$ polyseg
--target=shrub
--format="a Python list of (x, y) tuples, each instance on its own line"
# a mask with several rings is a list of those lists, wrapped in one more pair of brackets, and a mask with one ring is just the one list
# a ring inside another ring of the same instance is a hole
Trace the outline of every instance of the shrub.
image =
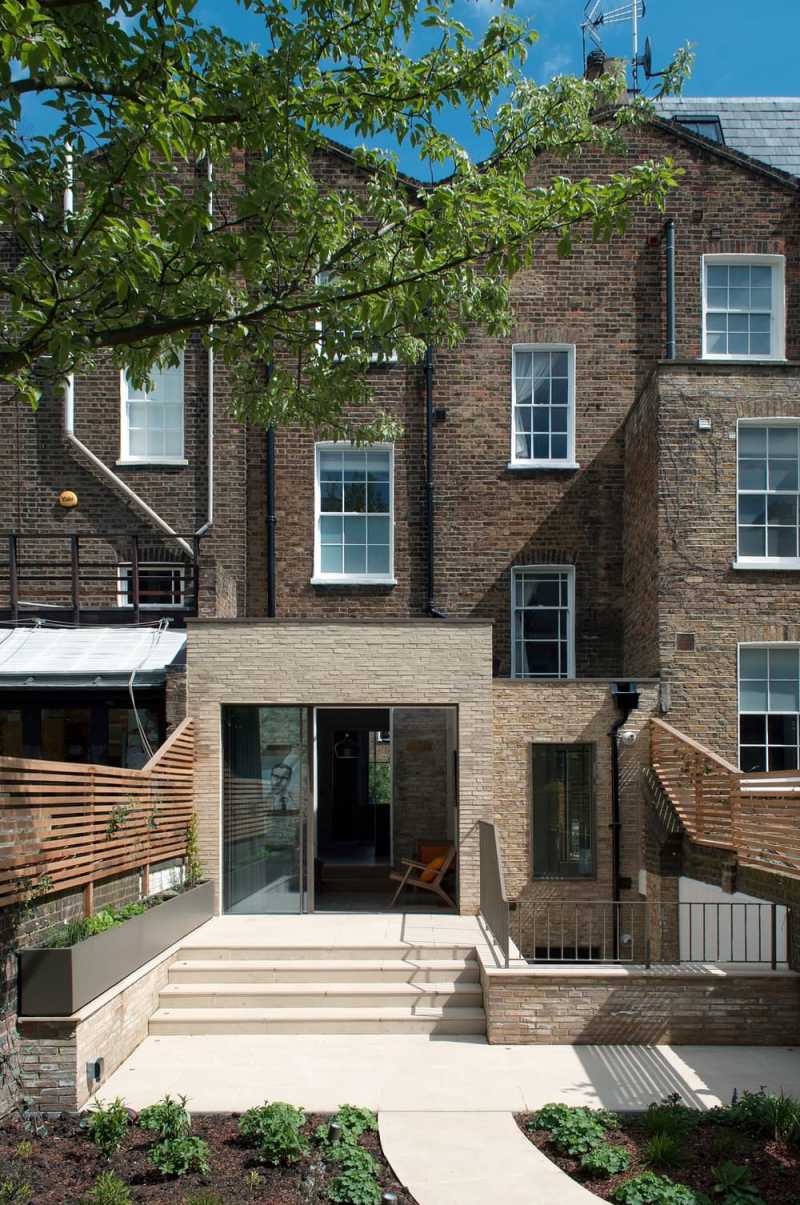
[(621, 1205), (701, 1205), (704, 1198), (685, 1185), (676, 1184), (668, 1178), (659, 1176), (651, 1172), (645, 1172), (619, 1185), (612, 1193), (612, 1200)]
[(154, 1132), (163, 1140), (187, 1136), (191, 1130), (191, 1119), (186, 1107), (187, 1097), (181, 1096), (175, 1101), (167, 1094), (162, 1101), (142, 1109), (138, 1117), (138, 1124), (143, 1129)]
[(342, 1139), (356, 1141), (365, 1132), (378, 1132), (378, 1123), (376, 1115), (369, 1109), (345, 1104), (340, 1107), (332, 1119), (336, 1123), (341, 1127)]
[(727, 1161), (721, 1165), (712, 1169), (715, 1182), (713, 1188), (714, 1194), (720, 1196), (722, 1200), (721, 1205), (765, 1205), (758, 1191), (751, 1183), (749, 1170), (746, 1166), (738, 1165), (731, 1161)]
[(557, 1149), (564, 1153), (572, 1155), (582, 1155), (605, 1142), (606, 1127), (594, 1117), (590, 1110), (575, 1109), (556, 1126), (550, 1130), (550, 1137)]
[(739, 1099), (729, 1107), (717, 1111), (716, 1116), (721, 1120), (757, 1134), (787, 1142), (800, 1143), (800, 1101), (783, 1094), (771, 1094), (762, 1088), (756, 1092), (745, 1091)]
[(81, 1205), (132, 1205), (132, 1198), (127, 1184), (114, 1174), (110, 1172), (104, 1172), (99, 1175), (93, 1186), (83, 1199)]
[(30, 1140), (24, 1139), (19, 1142), (15, 1150), (15, 1157), (22, 1160), (27, 1160), (32, 1156), (33, 1150), (33, 1146)]
[(667, 1132), (658, 1132), (649, 1138), (643, 1149), (643, 1160), (648, 1166), (665, 1169), (678, 1167), (682, 1163), (684, 1158), (682, 1141), (677, 1135)]
[(129, 1114), (122, 1100), (118, 1097), (106, 1107), (98, 1098), (96, 1109), (89, 1115), (86, 1125), (91, 1139), (105, 1157), (109, 1159), (121, 1147), (127, 1132), (129, 1121)]
[(609, 1177), (625, 1171), (630, 1167), (630, 1157), (625, 1148), (604, 1143), (595, 1147), (583, 1155), (580, 1162), (580, 1167), (594, 1177)]
[(359, 1146), (346, 1142), (336, 1143), (332, 1149), (340, 1169), (328, 1187), (328, 1199), (338, 1205), (380, 1205), (381, 1189), (376, 1177), (377, 1165), (370, 1153)]
[(642, 1124), (645, 1131), (649, 1136), (669, 1135), (677, 1139), (683, 1138), (700, 1120), (698, 1112), (685, 1105), (676, 1093), (650, 1105), (642, 1118)]
[(309, 1145), (301, 1131), (306, 1119), (303, 1110), (283, 1102), (272, 1102), (247, 1110), (240, 1119), (239, 1128), (241, 1135), (254, 1146), (260, 1161), (274, 1165), (295, 1163), (309, 1153)]
[(588, 1116), (605, 1128), (616, 1128), (619, 1124), (619, 1119), (617, 1115), (605, 1109), (592, 1110), (584, 1106), (572, 1106), (561, 1103), (549, 1103), (536, 1112), (528, 1124), (528, 1129), (543, 1129), (551, 1132), (575, 1115)]
[(182, 1177), (193, 1170), (207, 1176), (210, 1171), (208, 1144), (201, 1138), (194, 1136), (181, 1136), (166, 1139), (154, 1146), (149, 1153), (150, 1160), (160, 1173), (164, 1176)]
[(34, 1200), (31, 1186), (26, 1182), (14, 1176), (0, 1181), (0, 1205), (28, 1205)]

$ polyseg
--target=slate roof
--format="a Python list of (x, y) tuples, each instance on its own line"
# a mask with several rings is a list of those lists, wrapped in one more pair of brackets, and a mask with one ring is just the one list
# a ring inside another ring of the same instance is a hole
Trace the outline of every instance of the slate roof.
[(698, 116), (718, 117), (722, 129), (725, 145), (796, 177), (800, 177), (800, 97), (684, 97), (665, 97), (654, 102), (658, 115), (665, 119)]

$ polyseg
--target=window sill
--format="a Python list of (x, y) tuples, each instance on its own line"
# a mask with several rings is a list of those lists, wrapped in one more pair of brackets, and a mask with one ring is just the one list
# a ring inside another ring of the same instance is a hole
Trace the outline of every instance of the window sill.
[(315, 576), (310, 579), (310, 584), (314, 586), (392, 586), (397, 586), (397, 581), (394, 577), (375, 575), (353, 576)]
[(740, 558), (731, 562), (731, 568), (735, 570), (776, 571), (800, 571), (800, 558)]
[(157, 467), (168, 466), (175, 467), (188, 466), (189, 462), (187, 458), (120, 458), (115, 461), (117, 466), (124, 467)]
[(769, 356), (762, 355), (750, 356), (727, 356), (701, 355), (702, 362), (725, 364), (784, 364), (789, 363), (784, 355)]
[(506, 467), (508, 471), (576, 471), (580, 469), (580, 464), (574, 461), (542, 461), (514, 462), (509, 462)]

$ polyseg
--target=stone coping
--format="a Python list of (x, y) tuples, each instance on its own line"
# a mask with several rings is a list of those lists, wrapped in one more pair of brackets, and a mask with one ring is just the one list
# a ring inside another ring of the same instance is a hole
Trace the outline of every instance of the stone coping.
[(724, 964), (706, 963), (660, 964), (647, 967), (642, 964), (624, 965), (606, 963), (584, 964), (530, 964), (518, 962), (507, 968), (494, 965), (488, 958), (480, 957), (485, 974), (505, 980), (511, 979), (525, 981), (540, 979), (572, 980), (676, 979), (696, 982), (700, 979), (743, 979), (764, 978), (768, 980), (795, 979), (800, 983), (798, 973), (785, 966), (780, 966), (775, 970), (763, 964), (747, 963)]
[(246, 617), (188, 617), (186, 621), (187, 627), (202, 626), (290, 626), (294, 625), (312, 627), (344, 626), (357, 628), (362, 626), (397, 627), (448, 627), (459, 626), (492, 627), (495, 621), (489, 618), (457, 617), (434, 618), (425, 616), (415, 617), (368, 617), (360, 618), (338, 617), (321, 618), (317, 617), (266, 617), (262, 616)]

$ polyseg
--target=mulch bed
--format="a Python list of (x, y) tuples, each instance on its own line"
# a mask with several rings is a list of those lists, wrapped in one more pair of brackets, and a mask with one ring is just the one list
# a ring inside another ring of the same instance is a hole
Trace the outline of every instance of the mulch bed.
[(752, 1183), (767, 1205), (800, 1205), (800, 1151), (778, 1142), (753, 1137), (737, 1127), (715, 1123), (712, 1117), (702, 1118), (697, 1126), (686, 1134), (682, 1144), (684, 1158), (680, 1166), (671, 1169), (651, 1168), (643, 1160), (643, 1149), (647, 1139), (639, 1114), (620, 1115), (620, 1128), (608, 1131), (608, 1143), (625, 1147), (631, 1158), (630, 1169), (624, 1173), (601, 1179), (590, 1176), (580, 1167), (580, 1160), (557, 1151), (545, 1130), (527, 1130), (532, 1114), (518, 1114), (516, 1119), (521, 1129), (535, 1146), (569, 1175), (603, 1200), (611, 1200), (614, 1190), (625, 1181), (646, 1171), (652, 1171), (716, 1199), (712, 1191), (715, 1182), (713, 1168), (727, 1161), (748, 1166)]
[[(290, 1168), (273, 1168), (260, 1164), (238, 1134), (238, 1115), (192, 1115), (192, 1133), (209, 1143), (211, 1175), (206, 1179), (194, 1173), (178, 1179), (164, 1177), (149, 1164), (147, 1154), (155, 1136), (131, 1125), (124, 1146), (108, 1162), (99, 1153), (76, 1117), (47, 1120), (47, 1134), (39, 1136), (26, 1131), (19, 1120), (11, 1117), (0, 1124), (0, 1188), (4, 1178), (13, 1173), (30, 1186), (32, 1205), (77, 1205), (101, 1172), (111, 1170), (128, 1184), (134, 1202), (183, 1204), (202, 1192), (217, 1193), (221, 1205), (326, 1205), (325, 1184), (337, 1174), (333, 1166), (309, 1178), (312, 1163), (318, 1163), (320, 1156), (312, 1141), (312, 1157)], [(378, 1160), (381, 1189), (395, 1192), (400, 1205), (414, 1205), (414, 1198), (398, 1183), (381, 1150), (378, 1134), (365, 1132), (359, 1141)], [(309, 1114), (304, 1132), (311, 1138), (317, 1125), (328, 1118)], [(22, 1159), (15, 1154), (21, 1141), (31, 1141), (32, 1153)], [(250, 1186), (247, 1178), (250, 1172), (257, 1171), (263, 1182)]]

